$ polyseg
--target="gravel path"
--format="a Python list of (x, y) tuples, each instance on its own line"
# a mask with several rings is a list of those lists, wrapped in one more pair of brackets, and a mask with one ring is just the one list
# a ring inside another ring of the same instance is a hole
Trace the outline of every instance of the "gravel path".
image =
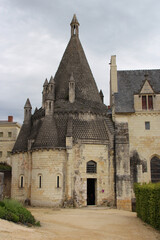
[(4, 220), (0, 220), (0, 240), (91, 240), (89, 239), (96, 240), (160, 240), (160, 233), (149, 226), (145, 224), (139, 219), (137, 218), (135, 213), (113, 209), (109, 209), (93, 207), (86, 207), (88, 208), (76, 209), (57, 209), (57, 210), (49, 208), (29, 208), (36, 219), (41, 221), (41, 228), (35, 227), (30, 228), (15, 224)]

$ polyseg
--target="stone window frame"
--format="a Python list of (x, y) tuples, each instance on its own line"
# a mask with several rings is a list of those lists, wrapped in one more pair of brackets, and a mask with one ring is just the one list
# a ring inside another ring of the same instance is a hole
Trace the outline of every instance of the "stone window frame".
[[(142, 96), (142, 103), (141, 101), (142, 105), (142, 110), (154, 110), (153, 97), (155, 97), (155, 94), (144, 94), (140, 95)], [(148, 100), (151, 99), (153, 100)]]
[(150, 130), (150, 121), (145, 121), (145, 130)]
[(25, 178), (23, 174), (22, 173), (19, 177), (19, 188), (22, 189), (24, 188), (25, 184)]
[(97, 162), (93, 161), (95, 160), (91, 160), (87, 162), (86, 165), (86, 173), (93, 174), (97, 173)]

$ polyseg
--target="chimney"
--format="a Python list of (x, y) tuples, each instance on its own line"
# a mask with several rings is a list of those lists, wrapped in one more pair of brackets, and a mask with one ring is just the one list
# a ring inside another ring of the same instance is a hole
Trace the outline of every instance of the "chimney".
[(8, 116), (8, 122), (13, 122), (13, 116)]

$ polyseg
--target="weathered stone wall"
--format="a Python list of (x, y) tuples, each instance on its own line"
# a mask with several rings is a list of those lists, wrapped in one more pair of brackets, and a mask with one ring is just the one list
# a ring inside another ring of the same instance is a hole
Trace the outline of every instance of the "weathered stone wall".
[(115, 128), (115, 140), (116, 160), (116, 192), (117, 204), (117, 208), (120, 209), (131, 210), (131, 187), (130, 170), (129, 151), (129, 143), (128, 124), (126, 123), (116, 123)]
[[(128, 161), (130, 161), (131, 171), (131, 178), (132, 188), (134, 182), (147, 182), (151, 181), (151, 175), (150, 162), (153, 156), (160, 156), (160, 150), (159, 146), (160, 138), (160, 130), (159, 128), (160, 116), (158, 113), (149, 111), (147, 112), (139, 112), (131, 114), (119, 115), (121, 114), (116, 114), (115, 119), (116, 123), (128, 123), (129, 137), (129, 152)], [(150, 130), (145, 129), (145, 121), (150, 122)], [(132, 197), (134, 197), (133, 188), (131, 190), (132, 194)]]
[[(113, 205), (115, 200), (114, 185), (114, 173), (113, 154), (113, 150), (108, 151), (108, 144), (94, 144), (84, 143), (80, 141), (80, 142), (73, 146), (73, 148), (69, 148), (67, 150), (38, 150), (31, 153), (26, 153), (14, 154), (12, 164), (13, 164), (12, 179), (12, 197), (21, 201), (30, 200), (32, 205), (39, 206), (62, 206), (66, 202), (67, 204), (72, 203), (76, 206), (87, 206), (87, 179), (92, 178), (96, 179), (96, 204), (99, 205), (108, 204)], [(87, 162), (91, 160), (95, 161), (97, 164), (97, 173), (86, 173)], [(20, 188), (20, 178), (23, 174), (24, 178), (24, 187)], [(41, 188), (39, 184), (39, 176), (41, 176)], [(57, 187), (57, 177), (59, 177), (59, 187)]]
[[(27, 153), (19, 153), (12, 155), (12, 182), (11, 193), (11, 197), (20, 201), (24, 202), (25, 200), (30, 198), (30, 187), (31, 189), (30, 182), (30, 177), (31, 171), (29, 161), (29, 154)], [(20, 177), (23, 176), (24, 176), (24, 187), (21, 188), (20, 183)]]
[[(79, 206), (87, 206), (87, 179), (92, 178), (96, 179), (96, 205), (109, 204), (113, 204), (115, 199), (114, 188), (114, 175), (113, 156), (113, 152), (108, 153), (108, 146), (100, 144), (87, 144), (79, 141), (75, 146), (73, 150), (73, 155), (72, 160), (73, 168), (71, 186), (73, 186), (74, 192), (74, 197), (75, 203)], [(87, 173), (86, 168), (87, 162), (93, 159), (97, 164), (97, 173)]]
[[(65, 180), (66, 174), (65, 176), (66, 162), (66, 151), (64, 150), (42, 150), (44, 151), (39, 150), (32, 153), (32, 171), (31, 192), (31, 204), (33, 205), (46, 206), (56, 206), (61, 205), (63, 204), (63, 200), (65, 197)], [(42, 185), (40, 189), (39, 187), (39, 175), (43, 176), (42, 177)], [(57, 176), (59, 176), (59, 187), (57, 187)]]

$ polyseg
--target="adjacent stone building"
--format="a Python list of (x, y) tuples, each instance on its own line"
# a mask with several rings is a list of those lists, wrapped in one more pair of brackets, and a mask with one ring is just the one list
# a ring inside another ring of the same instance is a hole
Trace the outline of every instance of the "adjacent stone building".
[(12, 174), (12, 197), (22, 201), (29, 201), (32, 205), (47, 206), (54, 206), (73, 205), (78, 206), (111, 204), (115, 204), (114, 165), (114, 128), (113, 123), (107, 111), (107, 107), (103, 103), (103, 93), (98, 91), (97, 87), (79, 39), (79, 24), (75, 14), (71, 24), (71, 37), (54, 78), (52, 76), (49, 81), (46, 79), (43, 86), (42, 101), (42, 107), (31, 114), (32, 107), (28, 98), (24, 107), (24, 121), (19, 136), (13, 149)]
[[(0, 171), (1, 185), (0, 196), (3, 193), (3, 197), (11, 197), (11, 165), (12, 167), (11, 158), (11, 153), (16, 140), (20, 130), (20, 124), (16, 122), (13, 122), (13, 118), (12, 116), (8, 116), (8, 120), (0, 121)], [(3, 187), (3, 191), (2, 190)]]
[(116, 205), (120, 209), (131, 210), (131, 206), (134, 199), (133, 182), (139, 182), (160, 181), (160, 132), (159, 128), (160, 112), (160, 70), (117, 71), (116, 60), (115, 56), (111, 56), (110, 89), (110, 110), (103, 102), (103, 95), (102, 91), (99, 92), (94, 79), (81, 44), (79, 38), (79, 22), (74, 14), (71, 24), (71, 37), (54, 78), (52, 77), (44, 82), (42, 96), (42, 108), (36, 109), (32, 115), (32, 107), (28, 98), (24, 107), (24, 121), (18, 138), (13, 149), (12, 168), (12, 197), (21, 201), (30, 203), (36, 206), (79, 206), (96, 205)]
[(130, 200), (134, 201), (133, 182), (156, 182), (160, 181), (160, 130), (159, 126), (160, 120), (160, 70), (141, 70), (117, 71), (116, 60), (116, 56), (111, 56), (110, 83), (110, 99), (112, 111), (112, 117), (115, 123), (115, 148), (116, 170), (116, 192), (117, 204), (120, 209), (130, 205)]

